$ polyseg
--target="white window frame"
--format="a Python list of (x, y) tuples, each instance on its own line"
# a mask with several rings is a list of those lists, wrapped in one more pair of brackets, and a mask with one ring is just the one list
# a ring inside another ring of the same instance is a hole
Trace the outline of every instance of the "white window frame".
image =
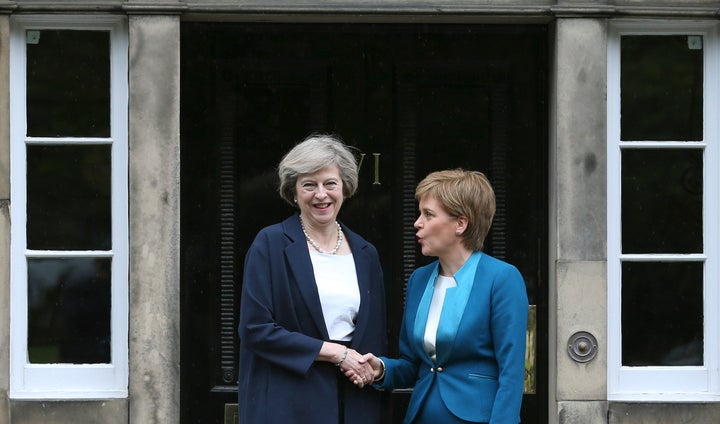
[[(714, 21), (617, 20), (610, 23), (608, 41), (607, 71), (608, 83), (607, 90), (608, 234), (607, 238), (608, 282), (608, 343), (607, 390), (608, 400), (627, 401), (660, 401), (667, 402), (698, 401), (720, 401), (720, 316), (717, 311), (720, 301), (718, 259), (718, 243), (720, 239), (718, 220), (718, 205), (720, 197), (720, 133), (718, 124), (720, 113), (720, 53), (719, 25)], [(703, 39), (704, 68), (703, 109), (703, 141), (620, 141), (620, 37), (624, 35), (679, 35), (701, 35)], [(621, 254), (621, 150), (644, 148), (695, 148), (703, 151), (703, 252), (699, 254)], [(704, 364), (700, 366), (662, 366), (632, 367), (622, 366), (621, 289), (621, 265), (623, 261), (695, 261), (704, 263), (703, 305), (704, 323)]]
[[(10, 397), (16, 399), (87, 399), (126, 398), (128, 394), (128, 142), (128, 33), (126, 20), (119, 16), (76, 16), (58, 15), (26, 16), (18, 15), (11, 18), (10, 55), (10, 118), (11, 194), (11, 254)], [(50, 29), (109, 31), (110, 37), (110, 115), (110, 138), (44, 137), (27, 137), (26, 121), (26, 30), (47, 30)], [(26, 173), (33, 171), (27, 169), (26, 145), (111, 145), (111, 181), (112, 245), (109, 251), (62, 251), (28, 250), (26, 236)], [(29, 364), (27, 351), (28, 321), (27, 258), (46, 258), (74, 256), (111, 258), (111, 364)]]

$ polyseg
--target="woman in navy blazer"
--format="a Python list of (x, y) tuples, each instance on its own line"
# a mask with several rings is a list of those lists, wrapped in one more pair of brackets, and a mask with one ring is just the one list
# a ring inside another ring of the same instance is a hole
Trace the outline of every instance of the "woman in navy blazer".
[(492, 257), (481, 251), (495, 212), (495, 197), (491, 185), (482, 173), (457, 169), (430, 173), (416, 188), (420, 214), (415, 223), (417, 239), (425, 256), (436, 256), (438, 260), (415, 271), (408, 280), (406, 306), (399, 341), (400, 358), (392, 359), (368, 354), (363, 358), (374, 366), (376, 387), (387, 389), (414, 387), (405, 418), (405, 423), (475, 423), (518, 424), (523, 393), (524, 367), (528, 302), (523, 278), (514, 266)]
[[(245, 258), (239, 326), (240, 350), (238, 396), (240, 424), (357, 424), (378, 423), (381, 418), (380, 392), (362, 383), (363, 378), (370, 384), (374, 370), (369, 364), (360, 362), (362, 352), (375, 351), (384, 352), (386, 348), (386, 331), (383, 274), (375, 247), (335, 220), (343, 202), (354, 193), (357, 186), (357, 167), (354, 155), (337, 139), (330, 136), (312, 136), (293, 148), (279, 163), (280, 193), (284, 199), (299, 208), (299, 213), (259, 231)], [(358, 382), (354, 386), (342, 372), (352, 372)]]

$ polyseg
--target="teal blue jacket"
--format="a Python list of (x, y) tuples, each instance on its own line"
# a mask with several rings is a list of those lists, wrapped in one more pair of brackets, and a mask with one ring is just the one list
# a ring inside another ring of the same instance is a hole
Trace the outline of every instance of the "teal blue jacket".
[(436, 346), (436, 362), (425, 351), (423, 340), (433, 285), (438, 272), (438, 262), (416, 269), (408, 281), (406, 307), (399, 337), (399, 359), (382, 358), (387, 367), (385, 379), (375, 387), (390, 389), (414, 387), (405, 418), (405, 423), (413, 423), (433, 383), (437, 384), (442, 401), (450, 411), (460, 418), (473, 422), (488, 422), (492, 424), (515, 424), (519, 422), (523, 391), (528, 301), (523, 277), (515, 267), (481, 252), (475, 252), (455, 276), (458, 286), (447, 290), (438, 328)]

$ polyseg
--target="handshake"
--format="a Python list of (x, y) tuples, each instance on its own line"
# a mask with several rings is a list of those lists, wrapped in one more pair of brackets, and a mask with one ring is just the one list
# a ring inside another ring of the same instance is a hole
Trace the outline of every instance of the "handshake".
[(383, 361), (371, 353), (361, 354), (355, 350), (342, 345), (333, 345), (341, 348), (335, 358), (334, 363), (345, 376), (358, 387), (361, 388), (383, 379), (385, 374), (385, 367)]

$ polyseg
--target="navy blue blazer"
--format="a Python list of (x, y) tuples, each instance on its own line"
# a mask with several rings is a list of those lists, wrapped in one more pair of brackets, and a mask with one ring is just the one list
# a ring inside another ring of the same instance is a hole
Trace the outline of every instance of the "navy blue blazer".
[(438, 261), (415, 270), (408, 281), (406, 308), (400, 334), (398, 359), (383, 358), (386, 365), (386, 377), (378, 387), (390, 389), (414, 387), (404, 422), (411, 423), (418, 413), (433, 384), (437, 384), (442, 401), (453, 414), (467, 421), (497, 424), (518, 424), (523, 393), (528, 300), (523, 279), (516, 267), (482, 253), (473, 275), (467, 280), (473, 284), (463, 286), (459, 280), (457, 288), (448, 289), (439, 322), (435, 363), (426, 352), (423, 339), (429, 303), (426, 292), (429, 284), (433, 284), (438, 271)]
[[(344, 423), (349, 424), (379, 423), (381, 417), (380, 392), (370, 387), (359, 389), (344, 378), (338, 381), (339, 370), (333, 364), (315, 361), (323, 342), (329, 338), (323, 315), (308, 248), (297, 213), (282, 222), (265, 228), (258, 233), (245, 258), (239, 325), (240, 347), (239, 378), (238, 384), (239, 422), (243, 424), (310, 424), (338, 422), (338, 384), (345, 385)], [(375, 247), (340, 223), (353, 254), (361, 298), (357, 321), (351, 347), (361, 353), (372, 352), (386, 352), (386, 318), (383, 274)]]

